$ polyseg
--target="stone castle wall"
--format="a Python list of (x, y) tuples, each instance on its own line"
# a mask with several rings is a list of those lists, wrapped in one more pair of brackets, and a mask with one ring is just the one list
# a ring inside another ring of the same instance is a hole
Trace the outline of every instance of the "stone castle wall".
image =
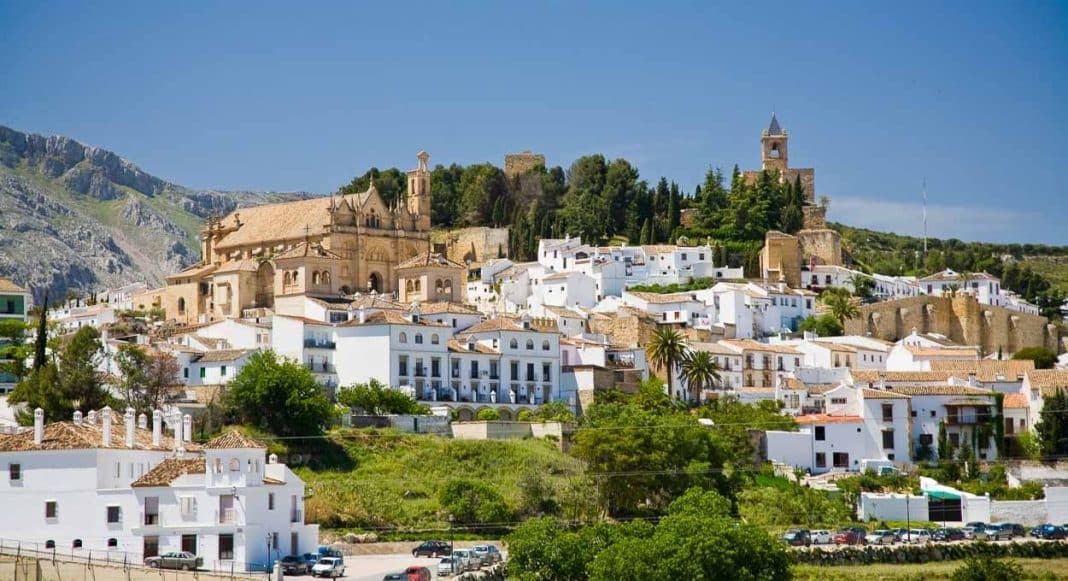
[(765, 237), (765, 245), (761, 253), (761, 276), (770, 280), (768, 282), (777, 283), (780, 277), (784, 279), (787, 285), (793, 288), (801, 287), (801, 266), (799, 241), (797, 237), (777, 231), (768, 231)]
[(802, 229), (818, 230), (827, 228), (826, 221), (826, 211), (824, 207), (816, 205), (805, 205), (802, 207), (803, 217)]
[(908, 335), (914, 329), (921, 333), (939, 333), (960, 344), (981, 346), (984, 354), (996, 353), (1000, 348), (1006, 355), (1025, 347), (1041, 346), (1057, 350), (1058, 332), (1045, 317), (1026, 314), (1000, 307), (979, 304), (972, 296), (942, 297), (924, 295), (862, 306), (860, 316), (846, 322), (845, 332), (849, 334), (868, 335), (890, 341), (896, 341)]
[(511, 178), (525, 173), (539, 166), (545, 166), (545, 155), (526, 151), (516, 154), (505, 154), (505, 160), (504, 173), (507, 178)]
[(808, 229), (799, 231), (797, 235), (801, 256), (801, 264), (808, 264), (812, 262), (823, 265), (842, 265), (842, 257), (840, 235), (836, 231), (828, 229)]
[(443, 254), (449, 259), (460, 264), (466, 264), (470, 263), (471, 267), (477, 267), (486, 261), (500, 257), (508, 257), (509, 237), (509, 228), (472, 227), (463, 229), (444, 231), (436, 231), (432, 233), (431, 238), (434, 251)]

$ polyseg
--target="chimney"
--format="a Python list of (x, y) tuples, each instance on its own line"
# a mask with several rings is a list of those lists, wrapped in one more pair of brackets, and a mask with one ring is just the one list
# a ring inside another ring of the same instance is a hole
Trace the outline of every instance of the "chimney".
[(102, 445), (105, 447), (111, 447), (112, 413), (110, 406), (106, 406), (102, 411), (101, 417), (102, 429)]
[(154, 447), (159, 447), (161, 443), (162, 413), (158, 408), (153, 411), (152, 442)]
[(366, 323), (366, 309), (362, 306), (357, 310), (358, 316), (358, 320), (360, 324)]
[(192, 436), (192, 419), (190, 414), (185, 414), (182, 421), (183, 425), (183, 440), (186, 442), (191, 442)]
[(142, 413), (138, 415), (137, 424), (138, 428), (143, 430), (147, 428), (147, 418), (146, 414)]
[(76, 410), (73, 414), (73, 423), (77, 426), (81, 426), (83, 419), (83, 415), (80, 410)]
[(124, 415), (125, 433), (125, 444), (127, 448), (133, 448), (135, 440), (135, 411), (132, 407), (128, 407)]
[(86, 417), (88, 425), (96, 426), (96, 421), (97, 415), (95, 410), (90, 410)]
[(44, 432), (44, 409), (37, 407), (34, 412), (34, 441), (36, 445), (42, 444)]
[(183, 451), (184, 453), (184, 442), (182, 434), (182, 422), (180, 413), (176, 411), (172, 417), (172, 421), (174, 428), (174, 450), (178, 453), (179, 457)]
[(270, 454), (269, 457), (269, 464), (277, 464), (278, 462), (278, 458), (277, 454)]

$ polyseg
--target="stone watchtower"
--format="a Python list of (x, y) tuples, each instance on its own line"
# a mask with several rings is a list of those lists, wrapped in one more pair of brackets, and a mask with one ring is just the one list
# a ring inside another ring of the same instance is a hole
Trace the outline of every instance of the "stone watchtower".
[(788, 167), (788, 133), (782, 129), (774, 112), (769, 127), (763, 131), (761, 136), (762, 154), (762, 170), (777, 170), (783, 173)]
[(417, 168), (407, 172), (408, 182), (408, 190), (407, 208), (414, 218), (415, 230), (420, 231), (429, 231), (431, 227), (431, 203), (430, 172), (428, 168), (429, 154), (422, 150), (417, 153), (418, 164)]

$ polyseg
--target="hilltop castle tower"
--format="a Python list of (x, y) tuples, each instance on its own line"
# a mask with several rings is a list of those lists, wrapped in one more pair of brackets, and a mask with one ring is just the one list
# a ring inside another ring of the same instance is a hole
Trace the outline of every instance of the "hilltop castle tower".
[(748, 170), (743, 172), (743, 176), (747, 183), (754, 183), (760, 178), (760, 174), (765, 171), (778, 171), (780, 181), (792, 183), (799, 179), (804, 191), (805, 201), (809, 204), (814, 204), (816, 199), (815, 172), (814, 168), (793, 168), (789, 166), (788, 146), (789, 140), (789, 134), (781, 126), (774, 112), (769, 125), (761, 134), (761, 154), (762, 166), (760, 170)]
[(415, 230), (422, 232), (429, 231), (431, 227), (430, 174), (427, 163), (429, 158), (427, 152), (420, 150), (417, 155), (418, 164), (416, 168), (407, 172), (408, 182), (408, 198), (407, 202), (408, 208), (414, 219)]

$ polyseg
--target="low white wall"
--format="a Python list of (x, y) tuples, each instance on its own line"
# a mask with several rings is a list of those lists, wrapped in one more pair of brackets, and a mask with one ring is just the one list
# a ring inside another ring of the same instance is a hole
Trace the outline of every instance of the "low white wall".
[(398, 415), (396, 416), (390, 416), (391, 427), (404, 432), (417, 433), (450, 434), (450, 421), (448, 417), (428, 415)]
[(1068, 486), (1046, 486), (1045, 491), (1046, 512), (1047, 514), (1048, 522), (1059, 524), (1068, 523)]
[(1045, 500), (1018, 501), (995, 501), (990, 502), (990, 522), (999, 522), (1014, 523), (1029, 526), (1033, 526), (1049, 522), (1047, 511), (1047, 504)]
[[(769, 461), (781, 463), (789, 466), (802, 468), (817, 471), (813, 465), (812, 434), (808, 429), (797, 432), (771, 431), (766, 431), (767, 457)], [(826, 466), (818, 471), (827, 471)]]

